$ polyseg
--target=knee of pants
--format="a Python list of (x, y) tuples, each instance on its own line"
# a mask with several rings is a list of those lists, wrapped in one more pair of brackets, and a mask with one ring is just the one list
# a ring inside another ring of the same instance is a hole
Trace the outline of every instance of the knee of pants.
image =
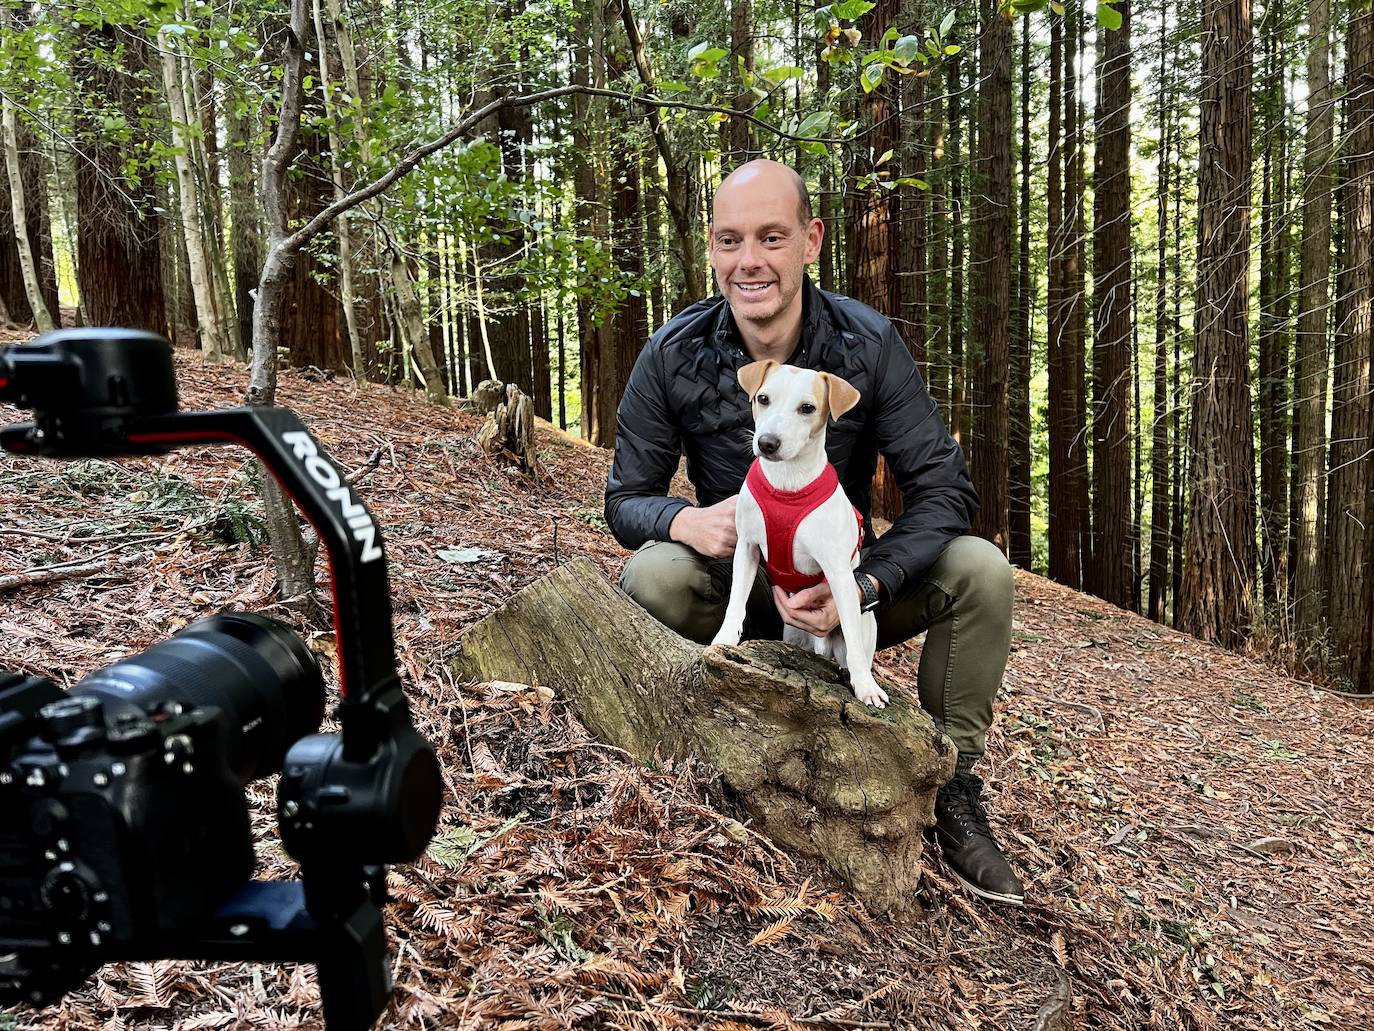
[(975, 608), (1010, 617), (1014, 588), (1012, 568), (1000, 549), (985, 539), (970, 534), (956, 539), (948, 545), (940, 561), (945, 568), (941, 570), (940, 581), (956, 598), (956, 605), (965, 610)]
[[(645, 544), (628, 561), (622, 573), (620, 587), (635, 601), (658, 621), (678, 633), (691, 639), (700, 639), (704, 632), (707, 641), (717, 628), (721, 617), (713, 611), (723, 608), (726, 599), (711, 572), (709, 561), (685, 545), (669, 541), (659, 541)], [(713, 615), (715, 625), (707, 627)]]

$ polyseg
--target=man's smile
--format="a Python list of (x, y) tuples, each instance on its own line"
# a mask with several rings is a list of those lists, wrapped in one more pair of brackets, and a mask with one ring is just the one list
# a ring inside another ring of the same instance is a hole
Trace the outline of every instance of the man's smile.
[(761, 283), (753, 282), (735, 282), (734, 285), (736, 289), (747, 295), (752, 295), (756, 296), (768, 291), (766, 290), (774, 284), (770, 281)]

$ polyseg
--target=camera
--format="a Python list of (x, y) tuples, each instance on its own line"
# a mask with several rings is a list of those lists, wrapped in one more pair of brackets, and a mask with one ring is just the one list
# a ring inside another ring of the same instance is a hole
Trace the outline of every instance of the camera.
[[(10, 452), (59, 458), (156, 454), (184, 445), (238, 443), (255, 452), (313, 524), (329, 559), (343, 698), (336, 711), (341, 733), (319, 734), (326, 700), (322, 671), (304, 642), (284, 624), (253, 613), (223, 613), (195, 622), (173, 637), (92, 673), (66, 692), (45, 678), (0, 670), (0, 1005), (50, 1003), (81, 983), (100, 964), (116, 960), (191, 958), (310, 962), (316, 965), (326, 1026), (333, 1031), (370, 1028), (392, 989), (381, 918), (385, 866), (417, 859), (434, 833), (442, 798), (435, 750), (414, 728), (396, 670), (386, 569), (381, 535), (366, 508), (299, 419), (285, 409), (268, 407), (199, 412), (179, 412), (171, 347), (159, 336), (129, 329), (60, 330), (0, 352), (0, 399), (34, 410), (34, 421), (0, 429), (0, 446)], [(302, 869), (300, 882), (253, 882), (254, 855), (245, 784), (278, 773), (277, 816), (283, 844)]]

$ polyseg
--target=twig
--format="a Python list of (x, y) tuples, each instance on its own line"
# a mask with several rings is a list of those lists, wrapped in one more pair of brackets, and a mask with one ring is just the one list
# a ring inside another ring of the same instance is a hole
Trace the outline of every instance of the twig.
[(1042, 694), (1030, 690), (1024, 687), (1019, 687), (1019, 692), (1054, 706), (1064, 707), (1080, 711), (1092, 716), (1095, 720), (1099, 731), (1105, 731), (1105, 720), (1101, 710), (1091, 705)]
[(346, 475), (343, 480), (350, 485), (357, 483), (368, 475), (379, 466), (383, 449), (379, 445), (372, 452), (364, 464)]
[(109, 562), (91, 561), (76, 565), (67, 564), (37, 568), (20, 573), (0, 577), (0, 594), (33, 586), (104, 573), (112, 574), (127, 566), (146, 561), (154, 553), (149, 551), (126, 556), (116, 560), (113, 566)]

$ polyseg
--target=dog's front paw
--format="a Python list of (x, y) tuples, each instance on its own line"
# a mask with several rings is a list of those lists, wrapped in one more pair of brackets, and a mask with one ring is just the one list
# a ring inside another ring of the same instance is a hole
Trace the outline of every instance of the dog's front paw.
[(866, 683), (854, 682), (853, 673), (851, 669), (851, 681), (855, 695), (864, 704), (880, 709), (885, 707), (889, 701), (888, 696), (875, 681), (869, 679)]
[(710, 645), (722, 645), (737, 646), (740, 642), (742, 634), (742, 630), (737, 630), (730, 632), (723, 628), (712, 640)]

